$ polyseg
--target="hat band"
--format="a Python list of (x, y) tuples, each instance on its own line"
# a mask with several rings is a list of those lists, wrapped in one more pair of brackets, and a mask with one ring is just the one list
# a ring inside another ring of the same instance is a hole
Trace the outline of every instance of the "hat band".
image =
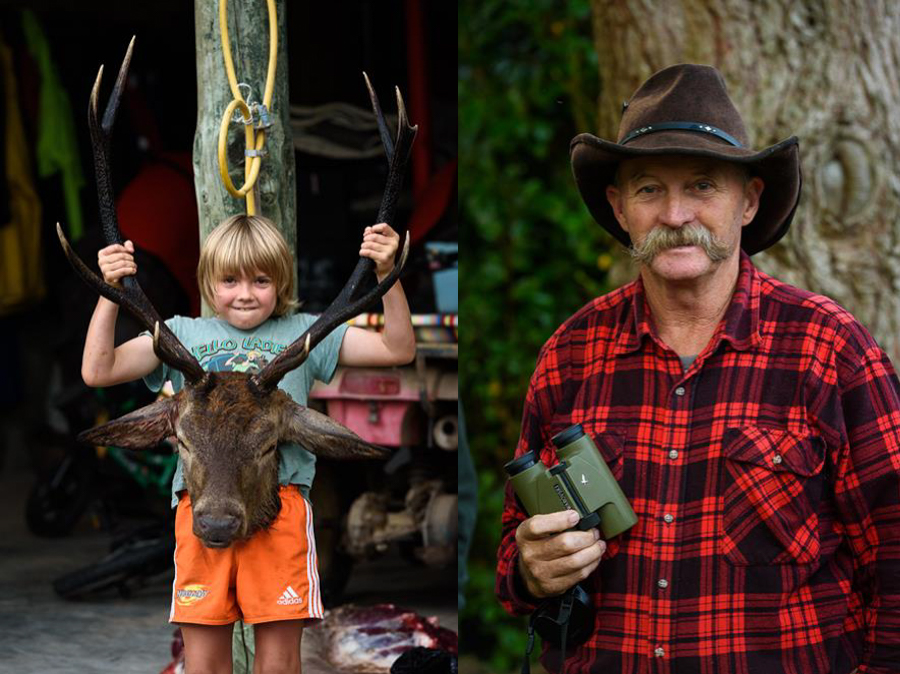
[(729, 134), (715, 127), (705, 124), (693, 122), (670, 122), (644, 126), (634, 130), (627, 134), (619, 144), (624, 145), (638, 137), (651, 133), (669, 130), (680, 130), (696, 132), (708, 134), (719, 138), (736, 147), (743, 147), (742, 143)]

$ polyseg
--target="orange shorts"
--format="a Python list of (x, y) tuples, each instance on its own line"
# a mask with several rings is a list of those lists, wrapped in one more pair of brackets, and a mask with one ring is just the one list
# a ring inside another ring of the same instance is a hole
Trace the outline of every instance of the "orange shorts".
[(274, 621), (324, 617), (320, 594), (311, 504), (303, 498), (296, 485), (284, 485), (280, 488), (281, 508), (279, 515), (269, 528), (258, 532), (245, 541), (235, 543), (227, 548), (215, 549), (205, 547), (192, 532), (192, 511), (190, 497), (186, 492), (182, 494), (177, 507), (176, 524), (175, 577), (169, 622), (211, 625), (230, 624), (240, 619), (249, 624)]

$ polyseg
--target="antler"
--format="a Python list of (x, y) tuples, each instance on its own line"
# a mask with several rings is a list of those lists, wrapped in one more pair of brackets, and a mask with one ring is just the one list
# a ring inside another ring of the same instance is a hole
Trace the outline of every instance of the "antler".
[[(163, 322), (135, 278), (131, 276), (124, 277), (121, 289), (108, 284), (86, 266), (70, 247), (58, 223), (57, 233), (67, 258), (75, 270), (87, 284), (103, 296), (126, 309), (135, 316), (140, 323), (154, 335), (153, 349), (160, 360), (181, 371), (187, 380), (193, 383), (207, 376), (200, 364)], [(93, 150), (100, 214), (104, 236), (108, 244), (122, 244), (123, 239), (119, 229), (110, 174), (109, 149), (112, 129), (130, 63), (135, 38), (132, 38), (119, 71), (117, 79), (103, 116), (102, 123), (98, 121), (98, 94), (103, 72), (103, 65), (99, 70), (91, 93), (88, 114), (88, 118)]]
[[(407, 231), (402, 252), (392, 271), (372, 289), (356, 299), (361, 282), (374, 270), (374, 260), (361, 256), (356, 267), (339, 295), (319, 317), (310, 328), (251, 379), (252, 384), (262, 389), (273, 389), (286, 373), (300, 366), (307, 358), (311, 350), (335, 328), (363, 311), (383, 296), (396, 281), (407, 258), (409, 247), (409, 235)], [(363, 72), (382, 140), (389, 163), (389, 174), (376, 221), (389, 223), (393, 221), (405, 169), (418, 126), (409, 126), (404, 104), (400, 91), (396, 89), (399, 121), (396, 142), (392, 143), (377, 97), (366, 74)]]

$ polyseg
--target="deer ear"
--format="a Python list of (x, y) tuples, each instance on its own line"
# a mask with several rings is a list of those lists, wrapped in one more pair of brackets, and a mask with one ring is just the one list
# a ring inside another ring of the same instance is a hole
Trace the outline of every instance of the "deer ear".
[(286, 406), (284, 424), (280, 440), (296, 442), (304, 448), (320, 457), (338, 460), (372, 458), (385, 458), (390, 454), (390, 450), (368, 443), (344, 426), (325, 415), (295, 403)]
[(155, 446), (165, 438), (175, 434), (173, 421), (175, 417), (177, 406), (175, 398), (165, 398), (139, 409), (124, 416), (78, 434), (78, 441), (86, 444), (109, 445), (131, 449), (137, 449)]

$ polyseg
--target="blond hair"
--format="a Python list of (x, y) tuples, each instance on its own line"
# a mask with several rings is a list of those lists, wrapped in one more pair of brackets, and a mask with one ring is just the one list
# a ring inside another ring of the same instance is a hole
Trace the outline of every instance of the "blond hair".
[(225, 220), (208, 235), (202, 248), (197, 273), (199, 287), (203, 298), (210, 307), (215, 307), (216, 283), (229, 275), (242, 276), (258, 271), (270, 276), (276, 290), (277, 298), (273, 316), (280, 316), (290, 313), (299, 305), (293, 297), (294, 289), (293, 258), (286, 242), (274, 223), (262, 216), (236, 215)]

